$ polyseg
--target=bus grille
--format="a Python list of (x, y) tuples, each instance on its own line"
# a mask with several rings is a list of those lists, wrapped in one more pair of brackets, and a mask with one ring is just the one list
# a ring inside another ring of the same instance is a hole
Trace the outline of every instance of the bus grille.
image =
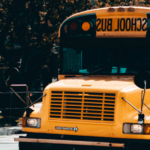
[(87, 120), (105, 121), (110, 122), (110, 121), (114, 121), (115, 101), (115, 94), (113, 93), (101, 93), (81, 92), (53, 91), (51, 92), (50, 111), (50, 118), (70, 119)]

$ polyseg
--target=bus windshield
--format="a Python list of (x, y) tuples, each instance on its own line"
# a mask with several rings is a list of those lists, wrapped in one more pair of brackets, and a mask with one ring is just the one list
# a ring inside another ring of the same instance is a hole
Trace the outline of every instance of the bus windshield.
[(150, 71), (150, 52), (149, 48), (142, 48), (144, 49), (138, 48), (96, 48), (86, 48), (88, 47), (82, 48), (73, 48), (63, 47), (62, 50), (63, 61), (62, 66), (62, 71), (60, 72), (67, 74), (84, 74), (91, 73), (97, 75), (121, 74), (124, 75), (133, 75), (141, 70)]

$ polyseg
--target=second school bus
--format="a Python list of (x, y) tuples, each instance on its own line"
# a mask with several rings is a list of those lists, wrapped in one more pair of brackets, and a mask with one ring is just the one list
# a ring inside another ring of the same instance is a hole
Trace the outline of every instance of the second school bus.
[(22, 131), (27, 133), (26, 137), (15, 138), (19, 142), (20, 150), (26, 149), (28, 147), (43, 146), (47, 143), (51, 144), (80, 145), (112, 147), (117, 147), (129, 149), (136, 149), (143, 143), (149, 144), (150, 136), (150, 93), (149, 89), (150, 55), (150, 18), (150, 9), (143, 7), (110, 7), (90, 10), (75, 14), (66, 19), (59, 28), (60, 46), (60, 68), (59, 81), (50, 84), (44, 89), (42, 102), (36, 104), (24, 113), (22, 127)]

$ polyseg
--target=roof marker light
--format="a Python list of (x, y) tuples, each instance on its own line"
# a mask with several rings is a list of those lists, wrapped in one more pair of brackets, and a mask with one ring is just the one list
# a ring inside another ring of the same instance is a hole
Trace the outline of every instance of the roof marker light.
[(108, 10), (110, 12), (112, 12), (116, 10), (112, 7), (109, 7)]
[(118, 11), (124, 11), (126, 10), (122, 7), (120, 7), (119, 6)]
[(136, 10), (132, 7), (130, 7), (126, 10), (130, 11), (134, 11)]

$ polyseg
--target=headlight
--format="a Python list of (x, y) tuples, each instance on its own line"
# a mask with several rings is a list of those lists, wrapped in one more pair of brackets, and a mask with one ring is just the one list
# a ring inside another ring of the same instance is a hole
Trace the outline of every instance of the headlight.
[(134, 124), (130, 123), (126, 123), (124, 124), (123, 125), (123, 133), (128, 134), (143, 134), (144, 126), (143, 124)]
[(143, 133), (143, 125), (141, 124), (132, 124), (131, 127), (131, 132), (134, 133)]
[(150, 134), (150, 124), (143, 124), (129, 123), (124, 123), (123, 126), (123, 133), (126, 134)]
[(26, 118), (26, 126), (29, 127), (40, 128), (41, 120), (40, 118)]

